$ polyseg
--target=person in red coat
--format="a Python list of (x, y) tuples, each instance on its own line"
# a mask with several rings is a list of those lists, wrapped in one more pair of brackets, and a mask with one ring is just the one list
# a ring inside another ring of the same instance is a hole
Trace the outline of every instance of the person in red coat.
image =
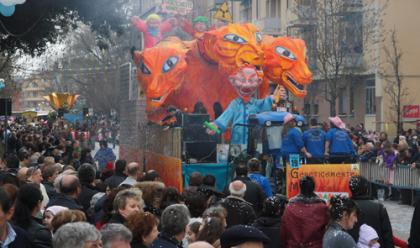
[(280, 238), (281, 248), (296, 248), (300, 247), (311, 248), (322, 248), (322, 242), (324, 233), (329, 222), (329, 211), (325, 202), (314, 193), (315, 185), (314, 178), (306, 176), (300, 180), (300, 195), (290, 199), (289, 203), (285, 210), (284, 214), (281, 221)]

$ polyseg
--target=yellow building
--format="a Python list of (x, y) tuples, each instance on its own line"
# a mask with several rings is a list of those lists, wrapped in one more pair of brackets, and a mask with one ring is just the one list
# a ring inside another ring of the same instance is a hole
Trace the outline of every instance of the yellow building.
[[(420, 92), (420, 63), (418, 59), (420, 55), (420, 30), (417, 26), (420, 20), (420, 16), (417, 12), (420, 8), (420, 1), (416, 0), (394, 1), (388, 1), (382, 12), (382, 24), (370, 28), (371, 32), (380, 32), (387, 38), (380, 42), (371, 43), (364, 41), (354, 33), (345, 30), (346, 39), (360, 40), (361, 44), (357, 46), (346, 66), (351, 67), (355, 71), (350, 82), (343, 83), (337, 93), (336, 108), (336, 113), (340, 116), (352, 127), (362, 122), (368, 130), (387, 131), (391, 136), (395, 134), (394, 116), (391, 110), (391, 99), (385, 92), (388, 83), (382, 75), (389, 79), (393, 78), (392, 68), (386, 63), (390, 61), (384, 51), (385, 47), (391, 48), (389, 36), (389, 31), (395, 28), (399, 48), (403, 54), (400, 64), (400, 73), (403, 79), (403, 87), (407, 88), (408, 95), (403, 97), (401, 106), (408, 105), (419, 106), (420, 100), (417, 96)], [(232, 2), (233, 17), (235, 22), (251, 22), (257, 25), (265, 34), (295, 36), (305, 40), (308, 47), (308, 55), (314, 75), (314, 81), (310, 88), (311, 92), (304, 100), (296, 101), (301, 111), (309, 118), (316, 118), (320, 121), (325, 121), (330, 113), (329, 104), (325, 99), (323, 79), (316, 69), (317, 62), (313, 60), (316, 44), (316, 28), (313, 19), (317, 9), (317, 5), (326, 2), (322, 0), (245, 0)], [(358, 15), (365, 6), (381, 8), (386, 1), (380, 0), (345, 0), (345, 4), (349, 6), (345, 14), (349, 14), (355, 22), (350, 24), (355, 31), (354, 26), (360, 21), (366, 22), (366, 18), (362, 15)], [(404, 119), (404, 129), (415, 128), (415, 121), (420, 118)]]
[(27, 111), (32, 110), (30, 111), (48, 110), (50, 109), (47, 101), (42, 97), (47, 95), (48, 90), (51, 86), (51, 82), (44, 79), (40, 76), (35, 75), (21, 81), (21, 86), (20, 103), (21, 111)]

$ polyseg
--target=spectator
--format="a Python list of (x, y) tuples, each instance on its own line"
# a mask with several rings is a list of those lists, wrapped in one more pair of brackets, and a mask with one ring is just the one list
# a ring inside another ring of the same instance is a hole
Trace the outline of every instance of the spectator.
[(185, 204), (188, 208), (192, 217), (201, 217), (203, 213), (207, 207), (207, 200), (206, 195), (200, 191), (193, 191), (189, 189), (185, 189), (183, 193), (182, 192), (182, 197), (184, 200)]
[(142, 248), (149, 247), (157, 237), (159, 232), (157, 228), (158, 224), (156, 217), (152, 214), (148, 212), (135, 212), (129, 216), (126, 225), (131, 231), (133, 235), (133, 238), (131, 244), (131, 248)]
[(382, 146), (383, 146), (382, 150), (380, 151), (379, 160), (382, 160), (386, 168), (386, 174), (384, 175), (386, 182), (385, 182), (388, 186), (388, 196), (390, 197), (392, 193), (392, 189), (391, 187), (394, 183), (394, 177), (396, 165), (396, 160), (397, 158), (396, 153), (392, 146), (392, 144), (388, 141), (384, 141)]
[(188, 189), (190, 190), (197, 191), (200, 186), (201, 186), (203, 182), (203, 178), (200, 172), (192, 172), (189, 176), (189, 185)]
[(144, 181), (160, 181), (160, 178), (158, 172), (154, 170), (151, 170), (147, 171), (144, 177)]
[(107, 178), (104, 182), (110, 189), (113, 189), (119, 186), (127, 177), (125, 173), (126, 173), (126, 161), (121, 159), (120, 159), (115, 162), (115, 172), (112, 176)]
[(307, 158), (311, 158), (313, 156), (308, 152), (304, 146), (302, 134), (300, 130), (296, 126), (297, 124), (295, 115), (288, 113), (284, 118), (282, 134), (282, 139), (281, 152), (283, 159), (285, 165), (289, 160), (289, 154), (298, 154), (303, 153)]
[(161, 202), (160, 204), (160, 208), (162, 211), (167, 207), (174, 204), (178, 204), (181, 203), (182, 199), (182, 197), (176, 188), (172, 187), (168, 187), (163, 189)]
[(6, 163), (7, 168), (12, 169), (17, 169), (19, 168), (19, 164), (20, 162), (18, 157), (14, 154), (8, 154), (5, 161)]
[(227, 211), (227, 219), (226, 217), (227, 224), (227, 228), (235, 225), (248, 225), (253, 223), (256, 218), (255, 212), (249, 203), (244, 200), (244, 196), (247, 189), (245, 184), (238, 180), (230, 183), (229, 187), (230, 195), (223, 200), (222, 200), (221, 204)]
[[(262, 208), (263, 201), (264, 201), (266, 197), (260, 185), (256, 184), (256, 183), (251, 181), (251, 180), (248, 176), (248, 168), (246, 164), (242, 164), (237, 165), (235, 169), (236, 177), (231, 181), (235, 181), (237, 180), (241, 181), (245, 184), (247, 189), (245, 193), (244, 200), (252, 204), (254, 211), (257, 215), (259, 214)], [(229, 190), (229, 186), (227, 186), (224, 192), (226, 196), (230, 194)]]
[(379, 236), (379, 242), (382, 248), (388, 248), (395, 247), (392, 240), (393, 234), (391, 225), (386, 208), (380, 203), (371, 200), (369, 196), (369, 183), (365, 177), (359, 176), (353, 176), (349, 182), (349, 187), (352, 193), (352, 199), (357, 205), (359, 209), (358, 222), (355, 224), (353, 229), (349, 230), (350, 234), (356, 242), (359, 240), (359, 235), (360, 227), (365, 224), (375, 229)]
[(127, 175), (128, 175), (126, 179), (120, 183), (120, 187), (122, 185), (126, 185), (133, 186), (137, 184), (138, 183), (138, 179), (140, 172), (140, 168), (139, 164), (135, 162), (132, 162), (128, 164), (127, 169)]
[(43, 219), (43, 223), (50, 231), (54, 231), (53, 230), (51, 223), (53, 219), (56, 215), (62, 211), (67, 210), (68, 210), (68, 208), (60, 206), (51, 206), (44, 211)]
[(206, 242), (202, 241), (197, 241), (199, 242), (190, 243), (192, 244), (188, 245), (188, 248), (215, 248), (212, 245)]
[(266, 197), (270, 197), (273, 195), (270, 183), (267, 177), (261, 175), (260, 171), (261, 165), (260, 161), (256, 158), (253, 158), (249, 160), (247, 165), (250, 171), (248, 175), (251, 180), (261, 186), (264, 192)]
[(344, 248), (357, 248), (356, 242), (353, 239), (346, 231), (352, 229), (357, 221), (358, 217), (358, 208), (355, 202), (348, 198), (344, 197), (337, 195), (339, 196), (333, 196), (330, 201), (330, 213), (331, 223), (328, 228), (324, 236), (322, 248), (333, 248), (337, 247)]
[(377, 152), (373, 143), (371, 142), (367, 142), (365, 146), (365, 151), (361, 154), (360, 155), (360, 161), (363, 162), (371, 162), (375, 160), (376, 158)]
[(89, 248), (102, 247), (101, 234), (93, 225), (83, 222), (76, 222), (70, 223), (64, 225), (57, 230), (53, 238), (53, 248)]
[(115, 161), (116, 157), (112, 149), (108, 147), (107, 141), (103, 140), (99, 142), (100, 146), (100, 148), (96, 153), (93, 160), (98, 161), (99, 170), (101, 171), (106, 168), (107, 163), (112, 162), (112, 163)]
[(82, 211), (78, 210), (63, 210), (56, 214), (53, 218), (51, 222), (52, 232), (54, 233), (62, 226), (68, 223), (79, 222), (86, 222), (87, 220), (86, 216)]
[(365, 224), (364, 224), (360, 227), (359, 238), (359, 239), (357, 243), (357, 247), (360, 248), (377, 248), (381, 247), (378, 240), (379, 240), (379, 238), (377, 232), (371, 227)]
[(204, 218), (203, 222), (199, 230), (199, 232), (197, 236), (197, 241), (205, 241), (211, 244), (215, 248), (220, 248), (220, 237), (224, 231), (225, 229), (224, 223), (222, 219), (217, 217), (206, 217), (208, 218)]
[(58, 165), (54, 164), (44, 164), (44, 166), (42, 168), (43, 185), (45, 186), (46, 192), (49, 198), (53, 198), (57, 192), (55, 190), (53, 184), (54, 180), (55, 180), (59, 173), (60, 168)]
[(20, 227), (26, 231), (30, 240), (32, 247), (37, 247), (42, 248), (47, 247), (51, 247), (51, 233), (46, 227), (42, 225), (42, 221), (36, 217), (40, 213), (43, 196), (37, 185), (31, 184), (24, 184), (20, 189), (17, 198), (16, 207), (14, 215), (14, 220), (16, 225)]
[(143, 193), (143, 197), (142, 195), (145, 205), (145, 206), (144, 210), (149, 212), (155, 215), (155, 216), (159, 216), (161, 215), (160, 204), (165, 186), (162, 182), (154, 182), (156, 181), (150, 182), (148, 181), (144, 182), (138, 182), (140, 183), (136, 185)]
[(303, 141), (307, 151), (312, 155), (312, 157), (307, 159), (307, 163), (312, 164), (319, 164), (324, 163), (325, 143), (325, 133), (318, 125), (317, 120), (313, 118), (313, 119), (310, 120), (310, 128), (303, 133)]
[(142, 193), (139, 189), (135, 188), (131, 188), (120, 191), (116, 194), (113, 204), (114, 213), (109, 222), (110, 223), (116, 223), (123, 224), (127, 221), (127, 217), (131, 214), (135, 212), (139, 212), (143, 210), (144, 204), (142, 198)]
[(188, 209), (185, 205), (179, 204), (175, 204), (166, 208), (163, 212), (161, 218), (161, 232), (156, 240), (152, 243), (151, 248), (159, 248), (163, 247), (168, 248), (177, 248), (182, 246), (182, 240), (184, 239), (186, 232), (186, 227), (189, 222), (189, 213)]
[(71, 209), (79, 210), (83, 210), (83, 207), (79, 204), (78, 200), (81, 190), (81, 185), (79, 180), (77, 176), (70, 174), (64, 174), (60, 177), (57, 177), (59, 192), (55, 196), (55, 197), (51, 199), (47, 207), (52, 206), (62, 206)]
[(329, 156), (329, 163), (349, 163), (353, 161), (356, 154), (353, 144), (349, 136), (345, 129), (345, 125), (343, 121), (337, 116), (329, 118), (331, 127), (326, 134), (325, 152), (325, 156)]
[(107, 224), (101, 229), (101, 233), (103, 246), (105, 248), (131, 248), (130, 243), (132, 239), (132, 234), (130, 230), (128, 228), (121, 224)]
[(185, 239), (187, 239), (183, 241), (183, 243), (190, 244), (191, 244), (197, 241), (197, 236), (199, 232), (200, 227), (202, 222), (202, 219), (200, 218), (192, 218), (187, 226), (186, 236)]
[(322, 241), (325, 230), (329, 220), (328, 215), (328, 208), (323, 200), (314, 193), (315, 185), (314, 178), (305, 175), (300, 181), (300, 195), (290, 199), (288, 206), (286, 208), (281, 221), (280, 240), (282, 244), (282, 247), (288, 248), (301, 247), (305, 247), (322, 248)]
[(43, 179), (41, 170), (38, 165), (31, 167), (28, 168), (27, 173), (27, 178), (28, 182), (32, 183), (38, 186), (41, 191), (43, 197), (42, 208), (43, 210), (48, 203), (49, 201), (48, 195), (46, 191), (46, 189), (42, 183)]
[(29, 239), (26, 232), (22, 228), (14, 226), (10, 223), (10, 221), (14, 213), (13, 202), (4, 189), (0, 186), (0, 233), (4, 234), (0, 236), (0, 240), (2, 247), (15, 248), (27, 248), (32, 247)]
[(257, 228), (270, 238), (270, 242), (265, 243), (263, 248), (276, 248), (281, 247), (280, 239), (279, 235), (281, 226), (281, 218), (287, 203), (287, 198), (282, 195), (275, 195), (275, 196), (268, 198), (264, 201), (263, 207), (261, 215), (252, 225)]
[(86, 164), (81, 165), (78, 171), (78, 176), (80, 181), (81, 187), (80, 196), (79, 194), (78, 200), (82, 206), (85, 213), (87, 213), (90, 207), (90, 203), (92, 198), (98, 191), (94, 185), (95, 175), (96, 177), (96, 171), (94, 167), (90, 164)]
[(270, 239), (266, 235), (256, 228), (251, 226), (237, 225), (230, 228), (226, 229), (224, 233), (222, 234), (220, 239), (221, 243), (221, 248), (228, 248), (235, 247), (239, 248), (254, 247), (263, 247), (263, 244), (268, 243)]

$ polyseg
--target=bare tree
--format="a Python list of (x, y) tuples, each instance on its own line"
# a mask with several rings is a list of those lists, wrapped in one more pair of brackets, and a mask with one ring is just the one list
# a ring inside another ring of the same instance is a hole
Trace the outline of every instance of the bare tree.
[(315, 79), (323, 82), (322, 92), (326, 101), (329, 103), (331, 116), (336, 115), (336, 106), (340, 91), (349, 83), (351, 83), (353, 76), (366, 69), (363, 64), (363, 57), (368, 54), (370, 48), (368, 45), (381, 40), (382, 34), (378, 32), (378, 27), (380, 27), (382, 22), (381, 15), (384, 5), (380, 6), (374, 3), (367, 3), (356, 0), (295, 0), (295, 4), (292, 10), (296, 15), (297, 19), (289, 29), (288, 34), (301, 37), (306, 41), (308, 48), (308, 55), (312, 68), (315, 73)]
[(403, 79), (404, 81), (404, 77), (401, 70), (401, 63), (403, 56), (401, 49), (398, 43), (396, 30), (394, 28), (390, 35), (390, 48), (384, 45), (385, 60), (384, 67), (389, 70), (392, 74), (388, 74), (384, 72), (380, 72), (380, 76), (386, 81), (386, 85), (384, 89), (385, 94), (389, 96), (390, 101), (390, 105), (389, 112), (392, 117), (396, 127), (397, 133), (401, 131), (403, 127), (402, 122), (402, 115), (403, 101), (408, 95), (408, 88), (404, 86)]

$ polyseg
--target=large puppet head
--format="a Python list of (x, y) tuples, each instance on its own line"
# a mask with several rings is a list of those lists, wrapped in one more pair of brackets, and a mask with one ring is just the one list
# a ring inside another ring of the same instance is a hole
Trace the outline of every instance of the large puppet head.
[(134, 58), (136, 64), (138, 68), (137, 72), (138, 80), (140, 83), (142, 89), (146, 96), (147, 106), (147, 111), (149, 112), (155, 110), (163, 105), (167, 97), (180, 86), (184, 79), (184, 72), (187, 66), (185, 59), (186, 50), (174, 45), (173, 47), (162, 47), (158, 45), (158, 46), (152, 48), (146, 49), (142, 52), (136, 52)]
[(204, 58), (214, 63), (217, 63), (222, 72), (230, 74), (242, 66), (249, 64), (261, 69), (263, 63), (264, 55), (261, 46), (262, 37), (261, 34), (255, 26), (251, 24), (231, 24), (212, 31), (206, 32), (203, 37), (199, 42), (200, 52)]
[(262, 83), (262, 79), (255, 68), (255, 67), (248, 65), (242, 67), (236, 71), (236, 72), (229, 76), (229, 79), (232, 85), (240, 96), (245, 99), (249, 99), (256, 91), (261, 83)]
[(301, 98), (307, 95), (306, 86), (312, 82), (312, 74), (307, 65), (306, 50), (306, 46), (304, 41), (300, 39), (295, 39), (288, 37), (280, 37), (276, 38), (270, 37), (264, 37), (263, 42), (263, 46), (265, 58), (264, 65), (264, 76), (276, 83), (284, 85), (294, 96)]

